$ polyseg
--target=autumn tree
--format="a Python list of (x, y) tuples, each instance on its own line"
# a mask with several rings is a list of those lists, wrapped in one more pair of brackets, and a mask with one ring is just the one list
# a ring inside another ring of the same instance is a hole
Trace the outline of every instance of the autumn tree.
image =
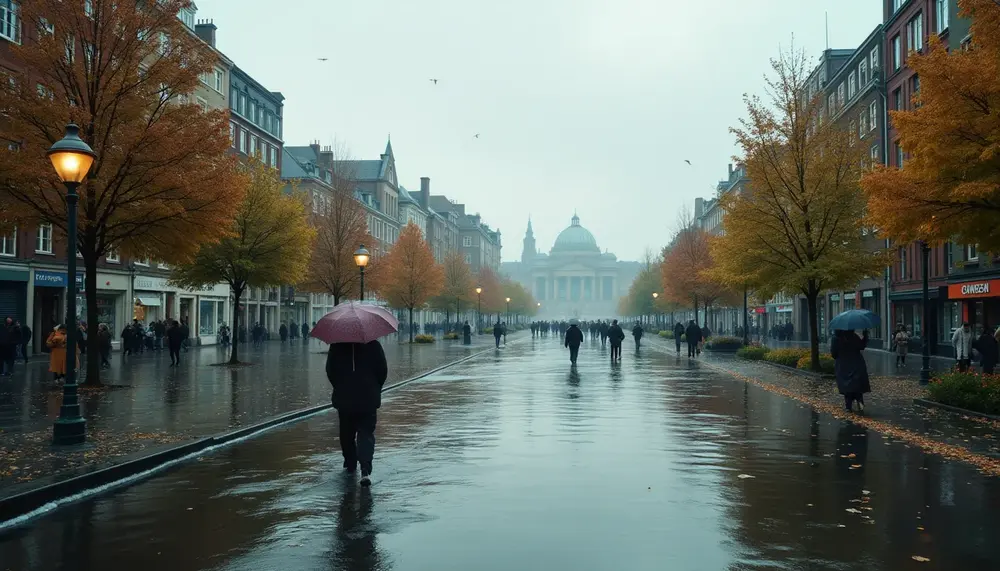
[(385, 275), (381, 293), (392, 308), (407, 309), (409, 314), (409, 342), (413, 341), (413, 310), (421, 307), (441, 291), (444, 280), (444, 271), (436, 262), (430, 247), (424, 239), (418, 226), (411, 222), (402, 229), (396, 242), (385, 258)]
[(911, 53), (906, 63), (920, 77), (920, 88), (908, 110), (889, 111), (893, 124), (900, 136), (900, 145), (908, 157), (902, 170), (898, 166), (877, 168), (862, 179), (862, 186), (867, 196), (870, 221), (884, 235), (900, 241), (923, 240), (933, 243), (955, 240), (961, 243), (976, 244), (984, 251), (1000, 252), (1000, 172), (1000, 56), (1000, 5), (994, 0), (959, 0), (960, 14), (971, 19), (971, 49), (948, 51), (948, 46), (932, 34), (925, 53)]
[(766, 297), (779, 292), (801, 292), (807, 299), (813, 370), (818, 370), (819, 348), (817, 298), (824, 289), (854, 286), (863, 277), (878, 275), (885, 262), (864, 235), (862, 221), (865, 203), (859, 184), (867, 151), (858, 143), (856, 134), (826, 119), (821, 95), (807, 99), (808, 67), (804, 55), (787, 52), (772, 62), (774, 76), (767, 81), (769, 98), (746, 97), (747, 117), (733, 131), (741, 146), (749, 180), (748, 192), (721, 196), (724, 235), (713, 242), (712, 254), (720, 270), (713, 275), (733, 285), (744, 284)]
[(488, 317), (483, 322), (483, 326), (492, 325), (492, 314), (498, 314), (503, 311), (505, 306), (503, 290), (500, 278), (490, 267), (481, 267), (475, 278), (475, 285), (482, 288), (481, 301), (481, 312)]
[(501, 289), (506, 311), (506, 299), (510, 298), (508, 319), (518, 315), (529, 316), (536, 314), (538, 308), (535, 299), (524, 285), (505, 276), (501, 281)]
[[(217, 242), (203, 244), (191, 263), (180, 265), (173, 270), (172, 281), (183, 287), (196, 288), (221, 282), (228, 283), (233, 293), (233, 332), (238, 335), (240, 330), (239, 307), (243, 295), (249, 287), (271, 287), (289, 283), (296, 283), (305, 276), (311, 248), (316, 232), (309, 223), (305, 198), (297, 191), (285, 192), (277, 171), (256, 159), (250, 159), (243, 168), (247, 175), (248, 183), (234, 218), (227, 226), (228, 234)], [(233, 343), (229, 363), (238, 364), (238, 343)]]
[[(67, 228), (65, 190), (58, 180), (44, 151), (63, 136), (67, 121), (80, 125), (80, 136), (97, 153), (87, 181), (78, 188), (80, 196), (76, 245), (84, 266), (89, 353), (98, 354), (97, 260), (118, 251), (134, 259), (151, 258), (177, 264), (191, 259), (200, 244), (216, 240), (223, 233), (241, 197), (241, 179), (234, 169), (235, 159), (229, 155), (228, 112), (224, 110), (205, 111), (191, 99), (184, 100), (199, 84), (199, 76), (213, 71), (218, 58), (176, 18), (179, 10), (191, 3), (186, 0), (163, 0), (154, 4), (100, 0), (64, 2), (60, 0), (18, 0), (21, 43), (8, 43), (15, 70), (0, 69), (0, 104), (4, 117), (2, 136), (7, 144), (0, 147), (0, 206), (8, 220), (22, 224), (50, 224), (65, 235)], [(100, 384), (100, 360), (87, 360), (86, 384)]]
[(432, 305), (435, 309), (446, 312), (446, 320), (450, 325), (450, 316), (453, 311), (457, 314), (461, 311), (462, 304), (475, 300), (473, 276), (469, 266), (461, 252), (456, 250), (448, 253), (443, 261), (443, 286), (440, 292), (432, 301)]
[(354, 195), (356, 177), (352, 161), (334, 159), (327, 205), (313, 219), (317, 234), (312, 253), (312, 257), (303, 287), (308, 291), (327, 293), (333, 296), (336, 306), (344, 297), (360, 295), (360, 273), (354, 258), (355, 251), (363, 244), (373, 244), (374, 240), (367, 230), (367, 211)]
[(720, 300), (731, 298), (732, 288), (712, 275), (716, 262), (709, 248), (709, 235), (690, 221), (684, 221), (671, 244), (663, 249), (663, 260), (660, 267), (663, 292), (666, 300), (694, 310), (695, 323), (699, 322), (699, 308), (705, 308), (703, 324), (707, 325), (707, 309)]

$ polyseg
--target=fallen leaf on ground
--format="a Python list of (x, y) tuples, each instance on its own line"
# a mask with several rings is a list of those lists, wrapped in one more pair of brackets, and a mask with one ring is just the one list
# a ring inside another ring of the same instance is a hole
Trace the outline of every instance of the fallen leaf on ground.
[(929, 558), (917, 555), (914, 555), (910, 558), (912, 559), (919, 562), (929, 562), (930, 560)]
[(747, 474), (741, 474), (737, 476), (737, 477), (741, 479), (748, 479), (755, 478), (755, 476)]
[(860, 464), (852, 464), (849, 469), (857, 469), (863, 466)]
[(862, 493), (865, 495), (870, 495), (871, 493), (870, 491), (866, 490), (862, 490)]
[(859, 510), (854, 508), (848, 508), (844, 511), (851, 513), (859, 514), (863, 513)]

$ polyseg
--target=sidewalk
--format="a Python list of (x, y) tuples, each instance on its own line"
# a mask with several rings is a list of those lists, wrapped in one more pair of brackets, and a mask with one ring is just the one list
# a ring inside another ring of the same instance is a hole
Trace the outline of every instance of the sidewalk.
[[(875, 349), (866, 349), (863, 354), (870, 374), (874, 376), (902, 376), (918, 378), (922, 364), (921, 353), (917, 352), (912, 352), (907, 355), (905, 366), (895, 367), (896, 354), (887, 350)], [(932, 355), (930, 359), (930, 366), (932, 373), (950, 369), (956, 363), (953, 358)], [(809, 348), (809, 341), (784, 341), (773, 339), (766, 339), (763, 344), (768, 347), (775, 348)], [(820, 353), (829, 353), (829, 343), (820, 345)]]
[[(81, 390), (80, 400), (87, 423), (88, 443), (80, 447), (56, 448), (51, 446), (52, 422), (58, 417), (62, 396), (61, 387), (53, 383), (46, 360), (17, 364), (13, 378), (0, 378), (0, 497), (20, 491), (40, 477), (68, 477), (95, 468), (107, 466), (149, 448), (191, 440), (260, 422), (284, 413), (329, 402), (330, 386), (325, 373), (326, 345), (314, 340), (307, 343), (298, 340), (289, 342), (271, 341), (258, 349), (241, 345), (241, 359), (255, 365), (236, 368), (213, 366), (228, 359), (228, 352), (217, 346), (194, 348), (182, 355), (182, 367), (171, 369), (168, 352), (158, 351), (130, 357), (115, 354), (111, 369), (102, 375), (102, 383), (114, 387), (102, 390)], [(399, 343), (394, 335), (383, 341), (390, 371), (388, 385), (492, 346), (493, 340), (484, 336), (463, 347), (460, 341), (440, 341), (425, 345)]]

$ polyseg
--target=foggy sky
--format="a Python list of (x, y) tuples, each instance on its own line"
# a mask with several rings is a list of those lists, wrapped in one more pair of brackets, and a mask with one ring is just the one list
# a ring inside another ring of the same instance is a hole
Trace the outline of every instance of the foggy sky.
[(502, 0), (289, 0), (277, 3), (258, 0), (197, 0), (199, 19), (213, 19), (218, 28), (218, 47), (265, 87), (285, 94), (284, 144), (302, 146), (314, 140), (343, 143), (355, 158), (377, 159), (390, 133), (401, 185), (417, 191), (420, 176), (430, 176), (433, 194), (447, 194), (503, 232), (503, 260), (518, 260), (529, 213), (540, 250), (547, 251), (576, 210), (601, 247), (625, 259), (640, 259), (646, 247), (658, 249), (669, 240), (679, 209), (692, 206), (695, 196), (710, 197), (737, 150), (729, 130), (744, 113), (743, 93), (761, 93), (770, 58), (793, 42), (815, 60), (825, 47), (824, 14), (828, 12), (830, 48), (856, 48), (882, 19), (881, 0)]

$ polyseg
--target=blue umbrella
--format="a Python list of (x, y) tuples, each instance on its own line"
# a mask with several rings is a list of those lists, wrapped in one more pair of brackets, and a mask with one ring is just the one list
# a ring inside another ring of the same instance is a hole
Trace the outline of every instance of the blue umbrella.
[(841, 330), (855, 330), (874, 329), (879, 323), (879, 319), (876, 314), (868, 310), (861, 310), (856, 309), (843, 312), (830, 320), (830, 331)]

